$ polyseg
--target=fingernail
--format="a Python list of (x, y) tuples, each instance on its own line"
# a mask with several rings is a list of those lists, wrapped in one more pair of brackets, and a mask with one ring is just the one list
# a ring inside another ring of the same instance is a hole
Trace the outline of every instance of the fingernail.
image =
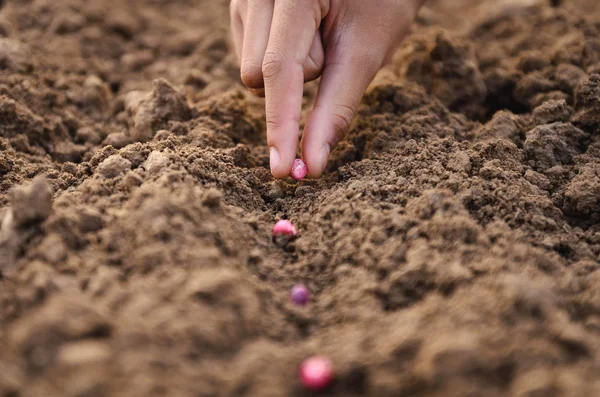
[(321, 173), (323, 173), (328, 163), (328, 160), (330, 152), (330, 145), (326, 143), (321, 149), (321, 160), (320, 158), (321, 164)]
[(270, 166), (271, 172), (275, 171), (280, 165), (280, 156), (276, 148), (272, 147), (270, 149)]

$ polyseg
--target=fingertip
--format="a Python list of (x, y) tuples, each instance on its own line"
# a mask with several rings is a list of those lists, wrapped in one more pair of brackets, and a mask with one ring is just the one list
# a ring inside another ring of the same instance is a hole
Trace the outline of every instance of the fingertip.
[(304, 160), (307, 165), (308, 172), (307, 176), (314, 179), (318, 178), (322, 175), (326, 168), (328, 162), (330, 151), (330, 147), (328, 143), (326, 143), (321, 146), (314, 149), (304, 150), (302, 156)]
[[(282, 179), (289, 175), (292, 167), (295, 156), (286, 156), (281, 150), (273, 146), (269, 148), (270, 163), (270, 167), (271, 173), (274, 177), (278, 179)], [(291, 161), (289, 158), (287, 157), (291, 157)]]
[(302, 157), (307, 165), (309, 178), (319, 178), (324, 171), (327, 165), (331, 148), (331, 144), (326, 140), (328, 135), (325, 131), (315, 129), (313, 126), (323, 124), (315, 122), (315, 114), (312, 114), (306, 126), (302, 141)]
[(329, 143), (325, 143), (321, 148), (320, 153), (320, 174), (322, 174), (325, 170), (326, 169), (331, 151), (331, 147)]

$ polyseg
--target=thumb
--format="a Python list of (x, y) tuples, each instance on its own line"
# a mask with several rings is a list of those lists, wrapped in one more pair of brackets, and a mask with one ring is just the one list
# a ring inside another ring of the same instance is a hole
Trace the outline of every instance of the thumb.
[(346, 135), (350, 128), (356, 111), (366, 89), (375, 76), (384, 61), (378, 57), (370, 57), (365, 51), (364, 55), (352, 56), (341, 62), (336, 62), (335, 54), (326, 60), (315, 104), (309, 116), (302, 139), (302, 156), (307, 164), (309, 176), (315, 178), (320, 176), (326, 167), (330, 152), (334, 149), (338, 142)]

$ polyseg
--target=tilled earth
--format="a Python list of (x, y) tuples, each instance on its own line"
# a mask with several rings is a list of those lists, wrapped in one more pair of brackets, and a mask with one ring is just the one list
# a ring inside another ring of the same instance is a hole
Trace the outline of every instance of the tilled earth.
[[(422, 11), (409, 38), (367, 92), (353, 130), (333, 154), (324, 178), (299, 182), (274, 180), (268, 171), (263, 103), (242, 89), (229, 37), (227, 0), (21, 0), (0, 3), (0, 396), (145, 396), (309, 396), (296, 377), (300, 362), (311, 354), (328, 354), (336, 368), (336, 382), (322, 396), (600, 396), (600, 6), (597, 1), (432, 1)], [(294, 240), (271, 239), (271, 227), (277, 219), (291, 219), (301, 232)], [(296, 283), (305, 283), (314, 295), (307, 309), (292, 306), (287, 291)], [(315, 94), (314, 83), (306, 90), (306, 110)]]

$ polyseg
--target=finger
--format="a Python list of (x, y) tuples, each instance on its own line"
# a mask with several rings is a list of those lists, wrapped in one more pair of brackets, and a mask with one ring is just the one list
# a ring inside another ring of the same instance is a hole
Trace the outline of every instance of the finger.
[(264, 98), (265, 96), (265, 90), (262, 88), (258, 88), (260, 89), (250, 89), (253, 94), (258, 97)]
[(244, 33), (242, 54), (241, 59), (241, 78), (243, 83), (249, 88), (254, 89), (263, 88), (262, 64), (267, 47), (273, 14), (274, 0), (255, 0), (249, 2), (246, 18), (246, 24), (247, 28)]
[(326, 63), (322, 76), (315, 104), (306, 124), (302, 142), (302, 156), (307, 164), (309, 176), (315, 178), (321, 175), (325, 168), (330, 154), (337, 144), (347, 133), (351, 126), (356, 111), (366, 89), (381, 65), (382, 59), (364, 56), (337, 63)]
[(242, 53), (243, 37), (243, 22), (241, 17), (238, 11), (237, 7), (234, 7), (232, 2), (232, 6), (230, 10), (230, 17), (232, 29), (232, 37), (235, 50), (238, 60), (241, 60)]
[[(303, 136), (302, 147), (302, 155), (307, 164), (309, 177), (318, 177), (324, 171), (330, 153), (350, 129), (356, 111), (364, 93), (387, 57), (394, 48), (406, 35), (422, 1), (417, 1), (388, 2), (395, 7), (389, 7), (389, 11), (381, 15), (381, 10), (386, 8), (379, 8), (370, 2), (358, 2), (352, 13), (348, 13), (345, 2), (334, 2), (330, 12), (323, 24), (322, 30), (326, 49), (326, 60), (315, 105), (309, 116)], [(363, 22), (377, 19), (377, 24)]]
[(321, 75), (324, 65), (325, 58), (323, 46), (320, 32), (317, 30), (310, 49), (309, 54), (303, 66), (304, 74), (304, 81), (307, 82), (312, 81), (316, 79)]
[(304, 75), (303, 66), (307, 58), (324, 12), (319, 3), (312, 0), (297, 0), (295, 1), (279, 1), (275, 2), (274, 15), (269, 40), (262, 67), (266, 98), (267, 141), (270, 152), (270, 166), (272, 174), (279, 179), (289, 174), (295, 157), (298, 144), (299, 124), (303, 92)]
[[(243, 47), (241, 58), (241, 78), (243, 83), (250, 89), (257, 89), (264, 88), (264, 82), (261, 68), (266, 50), (273, 11), (273, 6), (258, 10), (254, 7), (250, 7), (246, 21), (248, 26), (259, 26), (255, 29), (248, 29), (244, 32)], [(320, 75), (322, 71), (324, 63), (324, 52), (320, 32), (317, 31), (313, 40), (309, 54), (303, 66), (304, 81), (307, 82), (317, 79)]]

